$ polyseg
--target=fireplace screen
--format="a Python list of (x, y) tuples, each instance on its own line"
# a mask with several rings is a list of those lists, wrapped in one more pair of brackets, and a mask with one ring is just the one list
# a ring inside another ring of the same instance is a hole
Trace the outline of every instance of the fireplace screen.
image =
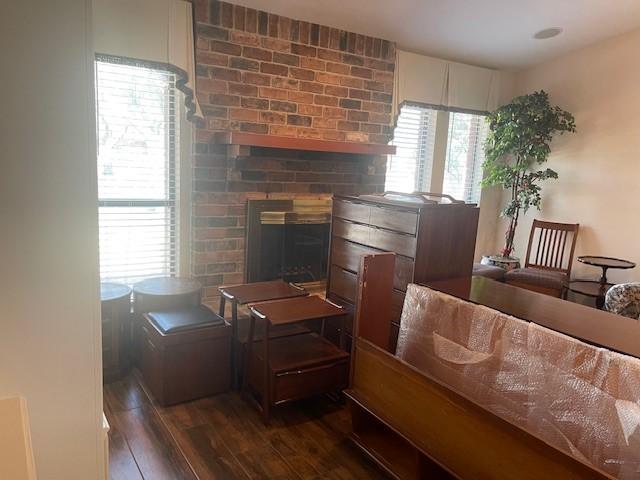
[(328, 259), (330, 223), (330, 200), (292, 200), (288, 201), (276, 200), (270, 201), (261, 200), (249, 203), (247, 238), (247, 282), (278, 279), (298, 283), (320, 282), (326, 279)]

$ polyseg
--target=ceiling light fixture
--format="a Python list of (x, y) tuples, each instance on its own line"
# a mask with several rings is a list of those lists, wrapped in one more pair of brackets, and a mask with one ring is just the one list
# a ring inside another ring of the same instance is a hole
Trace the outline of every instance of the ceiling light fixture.
[(539, 40), (552, 38), (558, 36), (561, 32), (562, 34), (563, 29), (559, 27), (550, 27), (552, 28), (547, 28), (539, 31), (534, 34), (533, 37), (534, 38)]

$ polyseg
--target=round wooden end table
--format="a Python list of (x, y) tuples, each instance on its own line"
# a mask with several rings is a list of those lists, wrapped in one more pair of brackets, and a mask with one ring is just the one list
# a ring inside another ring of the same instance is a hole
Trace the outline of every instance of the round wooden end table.
[(139, 282), (133, 285), (134, 307), (134, 312), (137, 314), (144, 313), (156, 310), (168, 310), (191, 306), (195, 306), (200, 305), (202, 285), (197, 281), (189, 278), (171, 277), (154, 277)]
[(105, 282), (100, 284), (101, 292), (102, 336), (103, 366), (103, 378), (105, 382), (113, 381), (121, 376), (129, 368), (129, 351), (131, 338), (130, 333), (131, 329), (130, 314), (131, 288), (124, 284)]
[(600, 267), (602, 271), (600, 280), (574, 280), (569, 282), (568, 289), (573, 292), (595, 298), (597, 308), (602, 309), (604, 305), (606, 292), (614, 285), (608, 282), (606, 274), (609, 269), (628, 269), (635, 268), (636, 264), (630, 261), (611, 257), (587, 255), (578, 257), (578, 261), (585, 264), (593, 266)]

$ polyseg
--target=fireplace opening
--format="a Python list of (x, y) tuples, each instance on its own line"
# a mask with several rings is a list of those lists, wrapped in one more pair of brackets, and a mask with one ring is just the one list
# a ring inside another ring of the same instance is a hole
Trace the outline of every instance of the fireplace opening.
[(262, 239), (260, 256), (262, 280), (268, 280), (280, 278), (288, 282), (301, 283), (322, 281), (326, 278), (327, 264), (328, 260), (329, 224), (308, 224), (296, 223), (274, 224), (262, 223)]
[(316, 284), (325, 282), (327, 272), (330, 230), (331, 200), (250, 200), (248, 204), (247, 221), (247, 282), (281, 279), (285, 281), (303, 284)]

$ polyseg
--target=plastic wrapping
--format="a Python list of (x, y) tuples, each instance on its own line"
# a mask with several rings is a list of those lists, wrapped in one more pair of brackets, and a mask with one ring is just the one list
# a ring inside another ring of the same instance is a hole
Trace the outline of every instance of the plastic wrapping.
[(624, 479), (640, 477), (640, 360), (593, 346), (541, 326), (518, 319), (489, 308), (461, 300), (425, 287), (409, 285), (403, 310), (396, 354), (400, 358), (497, 415), (535, 435), (551, 445), (614, 476)]

